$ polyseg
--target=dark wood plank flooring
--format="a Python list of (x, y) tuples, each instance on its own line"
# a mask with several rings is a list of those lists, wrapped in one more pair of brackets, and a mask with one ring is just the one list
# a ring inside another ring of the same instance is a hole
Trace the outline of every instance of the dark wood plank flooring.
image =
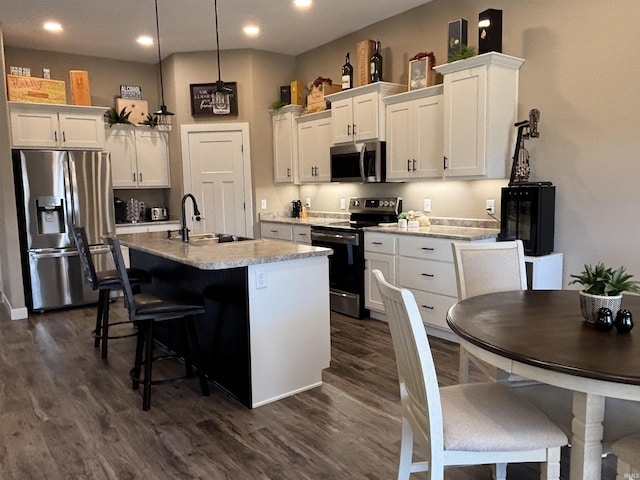
[[(400, 435), (399, 402), (396, 367), (387, 324), (374, 320), (357, 320), (332, 313), (332, 366), (324, 372), (323, 386), (251, 411), (214, 386), (210, 398), (200, 397), (197, 380), (174, 386), (154, 387), (150, 412), (142, 412), (140, 393), (131, 390), (128, 375), (133, 354), (134, 338), (111, 341), (108, 364), (102, 362), (89, 334), (94, 321), (94, 306), (31, 315), (27, 320), (11, 321), (0, 312), (0, 479), (278, 479), (391, 479), (396, 477)], [(456, 383), (459, 346), (444, 340), (430, 339), (441, 385)], [(447, 469), (446, 480), (483, 480), (491, 478), (489, 466)], [(538, 479), (537, 465), (509, 466), (509, 478), (521, 480)], [(112, 317), (124, 318), (125, 313), (120, 302), (112, 303)], [(614, 479), (613, 466), (609, 461), (603, 479)], [(568, 460), (564, 454), (562, 469), (563, 479), (568, 477)]]

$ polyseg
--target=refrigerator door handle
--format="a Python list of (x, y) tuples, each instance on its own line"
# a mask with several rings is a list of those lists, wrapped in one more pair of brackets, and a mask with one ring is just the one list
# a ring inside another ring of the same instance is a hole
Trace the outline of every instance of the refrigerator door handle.
[(78, 251), (75, 249), (37, 249), (33, 250), (29, 250), (29, 256), (35, 259), (46, 258), (57, 258), (78, 256)]
[(70, 226), (78, 225), (79, 212), (79, 208), (77, 196), (77, 187), (76, 168), (75, 161), (70, 154), (65, 164), (67, 171), (65, 175), (69, 182), (67, 190), (70, 214), (71, 214), (69, 218), (71, 219)]

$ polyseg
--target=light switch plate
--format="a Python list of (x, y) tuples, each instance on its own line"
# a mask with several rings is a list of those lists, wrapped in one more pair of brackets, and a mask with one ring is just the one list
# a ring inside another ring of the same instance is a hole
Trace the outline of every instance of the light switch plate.
[(431, 199), (429, 199), (425, 198), (423, 202), (423, 211), (426, 213), (431, 212)]

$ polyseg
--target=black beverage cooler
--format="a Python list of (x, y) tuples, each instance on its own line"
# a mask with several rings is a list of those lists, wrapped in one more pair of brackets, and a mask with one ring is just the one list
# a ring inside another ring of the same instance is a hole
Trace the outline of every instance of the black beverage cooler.
[(526, 183), (502, 188), (501, 199), (501, 230), (498, 240), (502, 241), (520, 239), (523, 243), (525, 254), (532, 256), (539, 256), (553, 253), (554, 245), (555, 188), (550, 182), (537, 182), (535, 183)]

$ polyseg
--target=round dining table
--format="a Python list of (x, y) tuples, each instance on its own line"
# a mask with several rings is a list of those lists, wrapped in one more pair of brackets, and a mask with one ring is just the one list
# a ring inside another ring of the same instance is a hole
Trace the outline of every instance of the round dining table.
[[(447, 321), (450, 327), (460, 338), (460, 342), (469, 353), (490, 364), (507, 372), (573, 391), (573, 414), (571, 442), (570, 480), (597, 480), (601, 479), (602, 438), (605, 409), (605, 397), (609, 397), (640, 402), (640, 325), (626, 333), (618, 333), (615, 327), (608, 331), (597, 330), (594, 324), (585, 321), (581, 315), (578, 292), (571, 290), (529, 290), (494, 293), (468, 298), (453, 305), (447, 313)], [(624, 295), (622, 307), (637, 315), (636, 323), (640, 323), (640, 296)]]

